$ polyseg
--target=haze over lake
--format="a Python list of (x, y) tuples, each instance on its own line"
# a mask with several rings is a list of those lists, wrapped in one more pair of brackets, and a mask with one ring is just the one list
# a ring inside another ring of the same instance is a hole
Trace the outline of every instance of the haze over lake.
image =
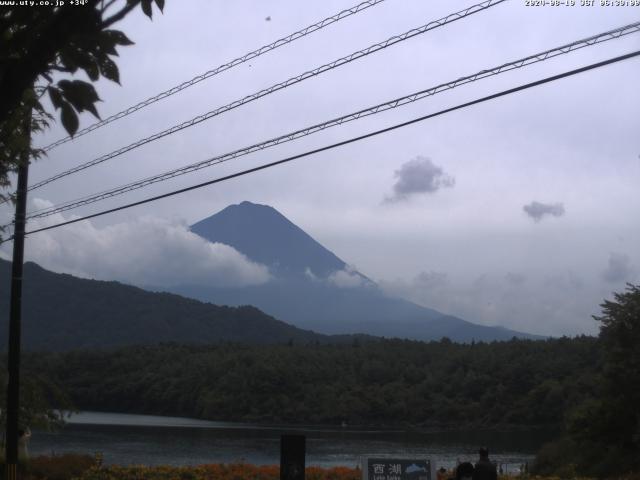
[(207, 421), (184, 418), (92, 412), (82, 412), (72, 416), (64, 428), (56, 432), (35, 432), (30, 447), (31, 455), (72, 452), (92, 454), (101, 452), (107, 464), (188, 465), (240, 462), (256, 464), (279, 464), (279, 436), (284, 433), (296, 433), (307, 435), (307, 465), (330, 466), (357, 466), (361, 455), (389, 455), (433, 458), (438, 466), (453, 467), (458, 460), (475, 460), (479, 445), (489, 445), (493, 460), (504, 464), (508, 471), (517, 470), (521, 464), (532, 461), (535, 451), (554, 433), (542, 430), (509, 432), (459, 431), (445, 433), (324, 426), (271, 426)]

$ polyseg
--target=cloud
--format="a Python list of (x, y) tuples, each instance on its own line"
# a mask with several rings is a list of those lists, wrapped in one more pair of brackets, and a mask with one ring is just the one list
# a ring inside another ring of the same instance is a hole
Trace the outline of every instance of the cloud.
[(618, 283), (626, 281), (630, 279), (632, 275), (632, 270), (631, 261), (628, 255), (614, 252), (611, 252), (609, 256), (607, 268), (602, 273), (602, 278), (609, 283)]
[(419, 156), (404, 163), (394, 174), (396, 181), (393, 187), (393, 192), (392, 196), (385, 199), (386, 202), (394, 202), (408, 199), (412, 195), (434, 193), (442, 188), (451, 187), (455, 186), (455, 178), (445, 173), (442, 168), (434, 164), (429, 158)]
[(345, 269), (333, 272), (327, 279), (328, 282), (340, 288), (353, 288), (363, 286), (366, 284), (365, 278), (352, 267), (348, 266)]
[(581, 333), (597, 333), (597, 326), (591, 316), (600, 313), (599, 304), (611, 294), (610, 287), (598, 281), (597, 276), (588, 276), (583, 280), (570, 270), (558, 270), (551, 272), (528, 272), (526, 276), (509, 272), (484, 273), (476, 276), (456, 275), (440, 272), (423, 272), (410, 279), (382, 280), (378, 282), (383, 291), (389, 295), (403, 298), (444, 313), (454, 315), (474, 323), (485, 325), (499, 325), (519, 331), (545, 335), (557, 335)]
[(542, 220), (544, 216), (549, 215), (557, 217), (563, 216), (565, 213), (565, 209), (563, 203), (559, 203), (547, 204), (535, 201), (533, 201), (529, 204), (523, 206), (524, 212), (536, 222), (538, 222)]
[(310, 267), (306, 267), (304, 273), (306, 278), (313, 281), (319, 281), (319, 279), (313, 272)]
[[(183, 284), (204, 284), (216, 286), (240, 286), (258, 284), (268, 281), (270, 277), (267, 267), (253, 262), (232, 247), (219, 243), (208, 242), (190, 231), (186, 225), (153, 217), (144, 217), (132, 221), (115, 224), (99, 228), (89, 221), (84, 221), (32, 235), (28, 238), (25, 251), (26, 258), (54, 271), (68, 273), (82, 277), (109, 280), (116, 280), (142, 286), (169, 286)], [(44, 221), (29, 223), (32, 229), (73, 218), (55, 214)], [(49, 202), (35, 199), (33, 203), (36, 209), (48, 206)]]
[(415, 277), (414, 282), (422, 288), (429, 289), (435, 289), (443, 287), (447, 285), (449, 281), (447, 274), (443, 272), (429, 271), (431, 272), (421, 272)]
[(526, 276), (520, 273), (508, 272), (505, 276), (505, 280), (506, 280), (508, 284), (516, 286), (522, 285), (526, 280)]

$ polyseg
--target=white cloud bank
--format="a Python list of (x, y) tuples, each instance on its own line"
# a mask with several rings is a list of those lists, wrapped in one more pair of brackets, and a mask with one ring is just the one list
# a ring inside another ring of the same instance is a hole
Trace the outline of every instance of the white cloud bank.
[(604, 299), (611, 298), (613, 292), (624, 291), (625, 281), (638, 282), (640, 278), (629, 269), (630, 260), (627, 256), (611, 255), (605, 275), (600, 275), (597, 271), (580, 273), (559, 269), (523, 274), (519, 272), (490, 273), (464, 278), (449, 275), (443, 272), (422, 272), (410, 280), (379, 281), (380, 285), (385, 292), (446, 313), (455, 315), (472, 322), (487, 325), (500, 325), (520, 331), (545, 335), (572, 335), (577, 332), (596, 334), (599, 326), (591, 317), (601, 312), (600, 305)]
[(329, 283), (341, 288), (354, 288), (366, 285), (365, 278), (354, 268), (350, 266), (346, 266), (343, 270), (333, 272), (327, 279)]
[[(217, 286), (241, 286), (265, 283), (270, 277), (267, 267), (253, 262), (232, 247), (219, 243), (211, 243), (191, 232), (186, 225), (153, 217), (144, 217), (128, 222), (115, 224), (100, 228), (88, 220), (31, 235), (27, 239), (25, 249), (26, 260), (33, 261), (50, 270), (72, 274), (80, 277), (119, 281), (145, 286), (169, 286), (183, 284), (197, 284)], [(28, 223), (30, 230), (73, 218), (58, 214)], [(47, 201), (36, 199), (32, 202), (35, 210), (52, 205)], [(11, 244), (7, 243), (1, 248), (5, 256), (11, 252)]]

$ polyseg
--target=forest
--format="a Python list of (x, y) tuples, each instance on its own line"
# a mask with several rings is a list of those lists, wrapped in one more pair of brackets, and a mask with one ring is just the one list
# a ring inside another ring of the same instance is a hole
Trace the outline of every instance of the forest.
[(351, 424), (447, 427), (561, 425), (567, 411), (592, 395), (596, 386), (600, 356), (596, 338), (583, 336), (542, 341), (516, 340), (505, 342), (457, 344), (446, 339), (428, 343), (398, 340), (371, 342), (354, 341), (348, 345), (297, 344), (292, 341), (282, 345), (258, 346), (231, 344), (192, 346), (173, 344), (121, 348), (116, 350), (29, 354), (25, 359), (25, 369), (63, 387), (76, 408), (86, 410), (185, 416), (222, 421), (322, 424)]

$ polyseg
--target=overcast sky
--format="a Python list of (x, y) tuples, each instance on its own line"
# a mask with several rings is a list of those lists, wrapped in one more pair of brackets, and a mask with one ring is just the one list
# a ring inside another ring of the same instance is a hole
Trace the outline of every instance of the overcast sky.
[[(27, 242), (26, 256), (50, 268), (97, 278), (112, 278), (141, 284), (170, 274), (171, 268), (155, 272), (156, 258), (190, 258), (195, 278), (237, 284), (268, 282), (269, 272), (230, 249), (207, 246), (192, 238), (185, 227), (243, 199), (273, 206), (356, 269), (378, 282), (387, 292), (479, 323), (550, 335), (597, 333), (597, 324), (591, 319), (603, 299), (629, 282), (640, 282), (640, 60), (635, 59), (479, 105), (249, 176), (94, 220), (91, 224), (33, 235)], [(526, 7), (524, 0), (511, 0), (274, 94), (31, 193), (37, 205), (55, 204), (194, 162), (591, 35), (640, 20), (640, 7)], [(104, 117), (354, 4), (356, 0), (252, 1), (170, 0), (152, 22), (137, 11), (118, 25), (137, 45), (120, 49), (121, 86), (99, 81), (100, 113)], [(35, 182), (283, 80), (475, 3), (455, 0), (387, 0), (381, 4), (191, 88), (113, 124), (60, 147), (31, 168), (30, 183)], [(73, 212), (85, 214), (202, 181), (355, 136), (550, 75), (640, 49), (639, 33), (451, 90), (412, 104)], [(63, 136), (56, 126), (36, 141), (44, 145)], [(208, 259), (207, 268), (195, 260), (201, 255)], [(81, 127), (93, 121), (87, 113)]]

